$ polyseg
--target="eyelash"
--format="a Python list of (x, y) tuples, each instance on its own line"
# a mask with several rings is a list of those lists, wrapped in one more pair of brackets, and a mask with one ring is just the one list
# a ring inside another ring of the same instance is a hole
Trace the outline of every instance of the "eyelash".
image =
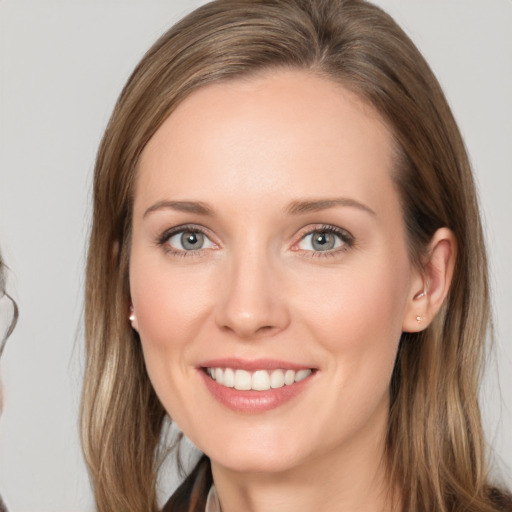
[[(311, 258), (322, 258), (335, 256), (347, 251), (355, 245), (355, 238), (347, 231), (334, 225), (322, 225), (311, 228), (307, 228), (301, 233), (298, 241), (293, 244), (292, 251), (301, 252)], [(163, 232), (157, 239), (157, 245), (161, 246), (165, 252), (178, 257), (191, 257), (198, 256), (202, 249), (192, 250), (177, 250), (170, 246), (168, 242), (174, 236), (184, 232), (199, 233), (210, 239), (206, 231), (196, 225), (183, 225), (174, 227)], [(294, 248), (309, 235), (315, 234), (313, 233), (322, 233), (335, 235), (343, 242), (341, 247), (323, 251), (316, 251)]]
[(179, 257), (192, 257), (197, 256), (201, 249), (193, 250), (176, 250), (168, 243), (171, 238), (176, 235), (184, 232), (195, 233), (199, 233), (210, 239), (205, 230), (200, 228), (196, 225), (180, 225), (164, 231), (159, 237), (157, 241), (157, 245), (161, 246), (166, 253)]
[(311, 228), (306, 228), (300, 235), (299, 241), (294, 244), (294, 248), (296, 246), (309, 235), (316, 233), (322, 233), (336, 235), (342, 242), (342, 247), (324, 251), (317, 251), (305, 250), (298, 248), (293, 250), (304, 253), (304, 255), (310, 258), (322, 258), (339, 256), (340, 254), (345, 252), (355, 246), (355, 240), (352, 234), (343, 229), (333, 225), (322, 225)]

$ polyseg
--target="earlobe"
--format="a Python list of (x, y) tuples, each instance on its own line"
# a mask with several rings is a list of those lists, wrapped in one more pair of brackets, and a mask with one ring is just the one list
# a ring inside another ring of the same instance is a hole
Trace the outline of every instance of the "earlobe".
[(455, 236), (449, 228), (440, 228), (435, 233), (429, 245), (422, 271), (421, 276), (414, 280), (410, 299), (404, 319), (403, 332), (418, 332), (424, 330), (435, 317), (441, 308), (445, 299), (449, 292), (454, 270), (457, 249)]
[(130, 305), (130, 310), (129, 319), (131, 323), (132, 328), (136, 331), (138, 332), (137, 318), (136, 317), (133, 305)]

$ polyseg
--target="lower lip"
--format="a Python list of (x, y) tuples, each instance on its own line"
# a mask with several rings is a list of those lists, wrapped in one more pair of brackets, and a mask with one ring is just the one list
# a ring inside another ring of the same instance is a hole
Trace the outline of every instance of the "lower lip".
[(310, 382), (315, 372), (303, 380), (299, 382), (276, 389), (270, 389), (266, 391), (256, 391), (254, 390), (242, 391), (220, 385), (202, 370), (199, 371), (210, 393), (223, 405), (235, 411), (245, 413), (256, 413), (268, 411), (276, 408), (291, 400), (303, 391)]

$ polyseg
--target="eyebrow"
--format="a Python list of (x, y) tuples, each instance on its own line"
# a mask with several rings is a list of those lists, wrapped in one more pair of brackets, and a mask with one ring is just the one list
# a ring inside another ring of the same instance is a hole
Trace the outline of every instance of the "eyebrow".
[[(297, 215), (316, 212), (336, 207), (353, 207), (369, 213), (374, 216), (376, 215), (372, 209), (356, 200), (348, 198), (334, 198), (330, 199), (306, 200), (294, 201), (285, 208), (285, 212), (290, 215)], [(143, 218), (156, 211), (168, 209), (189, 213), (194, 213), (199, 215), (212, 216), (214, 213), (213, 209), (204, 203), (193, 201), (177, 201), (163, 200), (157, 202), (146, 210)]]
[(350, 198), (333, 198), (329, 199), (309, 200), (301, 200), (292, 202), (285, 210), (289, 215), (298, 215), (308, 213), (316, 212), (340, 206), (343, 207), (350, 207), (359, 209), (375, 216), (376, 214), (371, 208), (360, 202)]
[(156, 211), (167, 209), (184, 212), (192, 213), (209, 216), (213, 215), (213, 210), (205, 204), (201, 202), (189, 201), (175, 201), (163, 200), (156, 203), (147, 209), (144, 214), (144, 217)]

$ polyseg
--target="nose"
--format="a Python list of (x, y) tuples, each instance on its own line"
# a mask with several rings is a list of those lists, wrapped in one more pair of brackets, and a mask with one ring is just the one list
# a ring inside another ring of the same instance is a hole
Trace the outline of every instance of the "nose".
[(286, 291), (279, 273), (278, 265), (272, 264), (271, 259), (260, 253), (252, 252), (246, 252), (238, 257), (234, 257), (227, 264), (228, 269), (224, 275), (220, 287), (216, 311), (216, 323), (222, 330), (232, 332), (242, 339), (250, 340), (266, 336), (272, 336), (285, 329), (290, 321), (290, 317), (286, 299)]

